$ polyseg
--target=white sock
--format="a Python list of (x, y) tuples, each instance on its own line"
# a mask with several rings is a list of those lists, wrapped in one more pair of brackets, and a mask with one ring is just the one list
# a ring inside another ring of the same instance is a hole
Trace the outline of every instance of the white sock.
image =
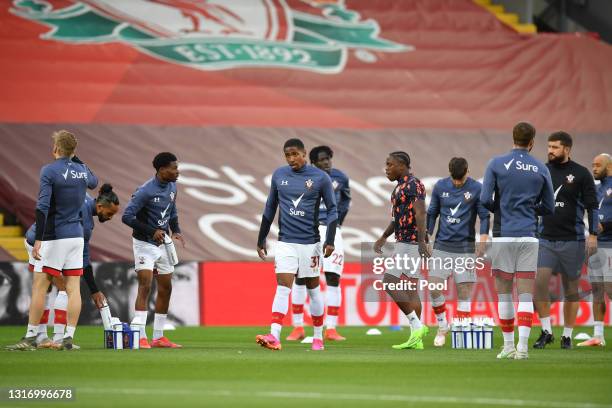
[(26, 333), (25, 337), (27, 338), (36, 337), (38, 333), (38, 329), (39, 327), (38, 325), (34, 325), (28, 324)]
[(303, 310), (306, 299), (307, 290), (305, 285), (299, 285), (294, 282), (292, 293), (293, 315), (292, 319), (294, 327), (300, 327), (304, 325), (304, 315)]
[[(512, 299), (512, 294), (498, 294), (498, 310), (499, 318), (505, 320), (514, 319), (514, 307)], [(504, 348), (514, 348), (514, 331), (510, 332), (506, 332), (502, 331), (503, 336), (504, 340)]]
[(542, 330), (546, 331), (551, 334), (552, 334), (551, 322), (551, 318), (550, 316), (548, 317), (540, 317), (541, 324), (542, 328)]
[(54, 324), (54, 332), (53, 341), (56, 342), (60, 341), (64, 338), (64, 334), (66, 326), (67, 325), (61, 324)]
[(445, 297), (441, 294), (440, 296), (436, 297), (431, 296), (432, 307), (434, 308), (434, 311), (439, 328), (444, 329), (448, 327), (448, 324), (446, 316), (446, 309), (445, 309), (438, 313), (436, 313), (436, 308), (440, 308), (445, 305)]
[(468, 314), (472, 313), (471, 312), (471, 300), (460, 300), (458, 301), (457, 310), (458, 312), (462, 312)]
[(420, 329), (422, 327), (422, 323), (419, 318), (415, 312), (416, 311), (413, 311), (406, 315), (409, 321), (410, 326), (412, 331)]
[(140, 339), (147, 338), (146, 334), (146, 330), (145, 330), (148, 312), (146, 311), (140, 311), (136, 310), (132, 321), (130, 325), (131, 329), (140, 331)]
[(567, 337), (572, 338), (573, 328), (564, 327), (563, 332), (563, 337)]
[(599, 337), (597, 338), (603, 339), (604, 335), (604, 325), (603, 321), (595, 321), (594, 324), (594, 337)]
[(340, 286), (327, 286), (326, 293), (326, 298), (327, 312), (326, 317), (325, 326), (330, 329), (335, 329), (337, 325), (338, 317), (338, 310), (341, 305), (342, 297), (341, 290)]
[(163, 329), (166, 322), (167, 316), (167, 314), (161, 314), (155, 313), (154, 318), (154, 323), (153, 340), (159, 339), (159, 338), (163, 337)]
[(75, 332), (76, 328), (75, 326), (71, 326), (67, 325), (66, 328), (66, 332), (64, 336), (64, 338), (66, 338), (70, 337), (74, 339)]
[(106, 330), (110, 330), (111, 328), (111, 314), (110, 309), (108, 305), (104, 305), (100, 310), (99, 309), (104, 329)]
[(38, 333), (37, 338), (39, 339), (43, 339), (48, 337), (47, 329), (48, 325), (48, 321), (50, 305), (50, 300), (51, 292), (46, 293), (45, 302), (45, 309), (43, 313), (43, 317), (46, 313), (47, 317), (47, 323), (43, 323), (39, 324), (38, 329)]
[(55, 301), (53, 306), (54, 310), (54, 335), (53, 339), (55, 343), (61, 341), (64, 337), (66, 322), (65, 320), (60, 321), (58, 316), (60, 313), (64, 316), (64, 320), (67, 316), (68, 295), (66, 291), (59, 291), (56, 296)]
[(280, 342), (280, 335), (282, 327), (281, 323), (288, 310), (289, 304), (289, 298), (291, 291), (291, 289), (285, 286), (277, 285), (277, 287), (272, 307), (272, 311), (273, 321), (271, 325), (271, 332)]
[[(521, 352), (527, 352), (529, 347), (528, 342), (531, 330), (531, 317), (534, 311), (533, 300), (532, 294), (524, 293), (519, 295), (519, 303), (517, 313), (519, 317), (518, 325), (519, 339), (517, 346), (517, 350)], [(529, 316), (529, 325), (521, 325), (521, 316), (526, 312)]]
[(316, 339), (322, 339), (323, 325), (323, 317), (325, 308), (319, 285), (315, 289), (308, 289), (308, 294), (310, 298), (310, 312), (313, 319), (313, 326), (314, 332), (313, 337)]

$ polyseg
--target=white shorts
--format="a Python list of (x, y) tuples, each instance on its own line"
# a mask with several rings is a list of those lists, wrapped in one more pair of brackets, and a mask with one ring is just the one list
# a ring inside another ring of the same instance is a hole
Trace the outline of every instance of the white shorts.
[(167, 253), (163, 245), (159, 246), (133, 238), (133, 249), (135, 264), (135, 271), (144, 270), (151, 270), (158, 274), (170, 274), (174, 272), (174, 266), (169, 262)]
[(299, 278), (319, 277), (320, 273), (320, 261), (322, 257), (321, 243), (307, 244), (288, 243), (279, 241), (276, 246), (275, 251), (275, 269), (276, 273), (294, 273)]
[(493, 276), (497, 276), (507, 280), (512, 280), (514, 276), (523, 279), (533, 279), (537, 270), (538, 260), (539, 242), (537, 238), (533, 237), (493, 237), (490, 254), (492, 259), (492, 268)]
[(434, 249), (431, 257), (427, 262), (430, 267), (429, 274), (429, 278), (435, 277), (446, 281), (453, 274), (456, 284), (465, 283), (472, 283), (477, 281), (474, 266), (476, 260), (474, 253), (460, 253), (450, 252)]
[(30, 260), (34, 262), (34, 272), (44, 272), (53, 276), (81, 276), (83, 273), (83, 256), (84, 240), (81, 236), (77, 238), (69, 238), (45, 241), (42, 241), (40, 250), (41, 260), (35, 260), (30, 255)]
[(603, 248), (600, 246), (595, 254), (589, 258), (588, 265), (588, 272), (591, 283), (612, 283), (612, 248), (608, 247)]
[(32, 254), (33, 248), (24, 238), (24, 245), (26, 250), (28, 254), (28, 261), (29, 265), (28, 268), (30, 272), (34, 272), (34, 266), (36, 262)]
[[(331, 256), (327, 258), (323, 258), (322, 264), (323, 268), (323, 272), (331, 272), (340, 275), (342, 275), (344, 263), (344, 252), (342, 235), (340, 227), (337, 227), (336, 232), (334, 243), (334, 250), (331, 255)], [(319, 232), (322, 242), (324, 242), (326, 236), (327, 226), (323, 225), (319, 225)]]
[[(402, 259), (401, 265), (396, 265), (393, 267), (386, 270), (385, 273), (393, 276), (401, 280), (402, 274), (407, 278), (416, 279), (420, 279), (421, 275), (420, 270), (422, 266), (419, 252), (419, 248), (417, 244), (397, 243), (393, 243), (394, 249), (393, 254), (389, 257), (395, 258), (398, 254)], [(419, 262), (415, 270), (414, 266), (415, 262)], [(403, 259), (408, 259), (407, 263), (404, 263)]]

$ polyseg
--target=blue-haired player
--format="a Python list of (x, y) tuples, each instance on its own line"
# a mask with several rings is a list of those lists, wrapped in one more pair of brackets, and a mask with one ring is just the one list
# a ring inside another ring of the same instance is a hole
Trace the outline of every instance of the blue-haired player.
[[(439, 216), (439, 222), (432, 256), (434, 261), (430, 263), (429, 283), (442, 283), (453, 275), (457, 289), (457, 318), (469, 318), (471, 314), (471, 298), (473, 286), (476, 281), (475, 258), (483, 256), (489, 232), (489, 211), (480, 204), (482, 184), (468, 176), (468, 161), (461, 157), (453, 157), (449, 163), (450, 177), (439, 180), (434, 186), (427, 214), (428, 233), (433, 234)], [(438, 331), (434, 340), (434, 347), (444, 347), (448, 327), (444, 294), (438, 290), (431, 290), (430, 294), (433, 308), (438, 324)], [(480, 241), (478, 249), (475, 244), (475, 225), (478, 217), (480, 221)], [(447, 270), (447, 259), (453, 259), (452, 268)], [(436, 262), (441, 259), (445, 262)]]
[[(339, 311), (342, 299), (341, 294), (340, 281), (344, 264), (344, 250), (341, 227), (349, 211), (351, 199), (349, 181), (347, 175), (336, 168), (332, 167), (333, 150), (327, 146), (316, 146), (309, 153), (310, 162), (318, 168), (324, 171), (330, 176), (336, 197), (338, 217), (337, 229), (334, 244), (334, 251), (330, 257), (323, 259), (322, 267), (326, 280), (326, 302), (327, 310), (325, 324), (325, 340), (338, 341), (346, 340), (336, 330)], [(304, 305), (306, 298), (306, 287), (302, 278), (296, 278), (292, 294), (293, 330), (286, 340), (300, 340), (305, 337), (303, 324), (304, 320)], [(322, 201), (319, 212), (319, 232), (321, 236), (326, 236), (327, 226), (327, 209)]]
[(73, 340), (81, 308), (80, 277), (83, 272), (83, 251), (84, 243), (80, 212), (88, 188), (92, 189), (97, 186), (98, 180), (85, 164), (76, 157), (77, 138), (70, 132), (64, 130), (53, 133), (53, 155), (56, 161), (43, 167), (40, 173), (40, 187), (36, 210), (36, 232), (34, 244), (32, 248), (32, 256), (35, 261), (32, 294), (27, 332), (20, 342), (6, 348), (10, 350), (35, 350), (40, 321), (45, 307), (45, 297), (53, 276), (64, 275), (68, 300), (66, 332), (62, 341), (64, 349), (72, 349)]
[(275, 251), (275, 266), (277, 287), (272, 307), (272, 319), (270, 334), (256, 336), (256, 340), (261, 346), (274, 350), (281, 350), (280, 336), (283, 319), (288, 311), (291, 288), (295, 278), (303, 278), (311, 300), (311, 312), (314, 329), (312, 350), (323, 350), (323, 325), (324, 305), (319, 286), (321, 247), (319, 231), (319, 206), (322, 198), (327, 210), (327, 231), (324, 243), (324, 257), (328, 257), (334, 252), (334, 242), (338, 220), (336, 200), (331, 180), (328, 173), (306, 163), (306, 152), (303, 142), (298, 139), (290, 139), (284, 143), (283, 150), (288, 166), (279, 167), (273, 174), (270, 191), (262, 219), (257, 244), (257, 253), (262, 260), (267, 259), (266, 238), (279, 206), (279, 239)]

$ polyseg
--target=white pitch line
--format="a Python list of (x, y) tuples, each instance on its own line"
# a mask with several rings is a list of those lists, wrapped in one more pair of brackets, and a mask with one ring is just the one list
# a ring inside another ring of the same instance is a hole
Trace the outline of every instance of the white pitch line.
[(266, 391), (238, 392), (230, 390), (166, 390), (141, 388), (99, 389), (78, 387), (75, 392), (81, 392), (104, 395), (108, 395), (109, 392), (116, 393), (146, 395), (166, 395), (170, 396), (191, 395), (236, 398), (284, 398), (347, 401), (379, 401), (447, 404), (451, 405), (460, 404), (468, 404), (490, 406), (528, 407), (553, 408), (612, 408), (612, 405), (586, 402), (572, 402), (499, 398), (468, 398), (458, 397), (403, 395), (399, 394), (372, 394), (324, 393), (316, 392)]

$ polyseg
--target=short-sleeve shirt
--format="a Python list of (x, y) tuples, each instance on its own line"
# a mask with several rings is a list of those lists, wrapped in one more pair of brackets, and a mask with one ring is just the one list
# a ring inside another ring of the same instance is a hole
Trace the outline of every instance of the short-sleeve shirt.
[(425, 200), (426, 195), (424, 186), (421, 181), (412, 175), (408, 175), (401, 178), (393, 191), (391, 196), (392, 210), (392, 215), (394, 222), (394, 226), (395, 238), (397, 242), (413, 243), (418, 241), (417, 232), (417, 226), (414, 207), (415, 200)]

